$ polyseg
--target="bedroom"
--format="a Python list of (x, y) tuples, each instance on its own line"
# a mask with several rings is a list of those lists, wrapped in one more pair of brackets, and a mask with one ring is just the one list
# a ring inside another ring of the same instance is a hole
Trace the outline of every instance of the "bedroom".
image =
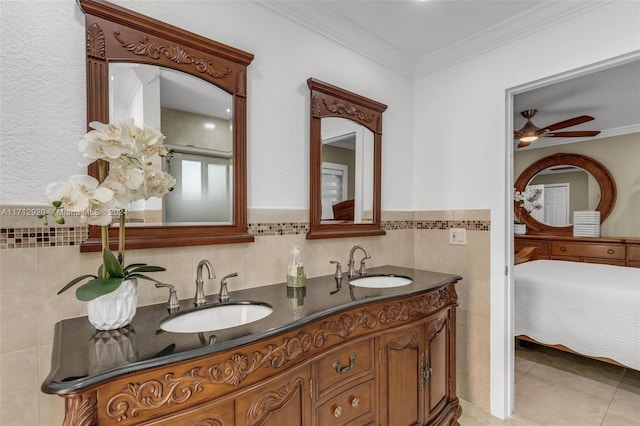
[[(572, 116), (595, 116), (596, 120), (563, 118), (585, 123), (552, 131), (578, 132), (593, 128), (602, 130), (599, 134), (586, 137), (542, 137), (527, 147), (514, 149), (514, 185), (517, 190), (530, 184), (542, 192), (533, 203), (537, 209), (523, 210), (519, 202), (515, 202), (514, 219), (520, 216), (527, 224), (527, 234), (515, 235), (514, 250), (531, 253), (537, 261), (525, 262), (517, 257), (514, 272), (516, 359), (516, 413), (526, 415), (545, 401), (548, 408), (539, 420), (552, 418), (553, 395), (563, 386), (570, 386), (566, 380), (572, 373), (575, 380), (593, 380), (594, 386), (602, 386), (600, 397), (608, 395), (607, 402), (583, 393), (584, 402), (589, 401), (590, 417), (613, 421), (602, 404), (610, 403), (617, 408), (629, 393), (608, 387), (616, 379), (604, 380), (605, 372), (618, 371), (626, 377), (640, 368), (640, 336), (637, 331), (640, 326), (640, 263), (636, 262), (640, 221), (638, 214), (638, 171), (640, 151), (637, 118), (640, 114), (636, 100), (640, 95), (639, 62), (635, 60), (594, 69), (567, 80), (541, 86), (515, 96), (516, 111), (528, 110), (544, 102), (546, 109), (555, 111), (572, 110)], [(565, 378), (562, 386), (551, 389), (537, 400), (529, 395), (545, 368)], [(583, 219), (574, 216), (574, 211), (595, 210), (600, 213), (603, 222), (596, 225), (579, 225), (574, 232), (571, 225)], [(540, 361), (544, 353), (548, 364), (527, 372), (523, 381), (523, 368), (532, 358)], [(608, 365), (580, 357), (563, 356), (549, 347), (577, 353), (612, 364)], [(536, 116), (532, 121), (547, 127), (561, 119)], [(563, 387), (572, 398), (579, 394), (576, 390)], [(567, 197), (551, 196), (559, 187)], [(585, 364), (593, 367), (592, 374), (586, 373)], [(575, 360), (572, 368), (561, 362)], [(513, 127), (518, 128), (525, 122), (520, 116), (521, 122)], [(593, 374), (595, 370), (601, 372), (599, 379)], [(625, 370), (612, 365), (631, 367)]]

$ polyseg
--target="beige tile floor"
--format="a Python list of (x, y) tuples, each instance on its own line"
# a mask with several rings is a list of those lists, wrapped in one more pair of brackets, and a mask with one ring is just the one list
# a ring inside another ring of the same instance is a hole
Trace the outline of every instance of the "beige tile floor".
[(459, 422), (463, 426), (493, 426), (506, 425), (529, 426), (588, 426), (592, 425), (611, 426), (640, 426), (640, 372), (612, 365), (548, 348), (538, 346), (527, 348), (516, 347), (515, 372), (515, 410), (513, 416), (505, 421), (492, 417), (484, 411), (462, 400), (463, 415)]

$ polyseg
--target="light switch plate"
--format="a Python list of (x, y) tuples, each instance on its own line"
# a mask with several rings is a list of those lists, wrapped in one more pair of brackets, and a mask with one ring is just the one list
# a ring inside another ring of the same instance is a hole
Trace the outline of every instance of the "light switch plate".
[(461, 245), (466, 245), (466, 229), (464, 228), (450, 228), (449, 240), (450, 244)]

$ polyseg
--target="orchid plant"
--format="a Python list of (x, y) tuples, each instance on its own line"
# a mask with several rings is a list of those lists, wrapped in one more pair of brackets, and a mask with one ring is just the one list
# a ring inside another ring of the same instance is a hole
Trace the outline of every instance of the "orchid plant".
[[(97, 160), (99, 172), (98, 179), (88, 175), (72, 175), (67, 182), (54, 182), (47, 186), (47, 195), (55, 209), (50, 213), (56, 223), (65, 224), (63, 216), (67, 211), (77, 215), (82, 223), (101, 226), (103, 261), (96, 274), (83, 275), (72, 280), (57, 293), (59, 294), (79, 283), (89, 280), (76, 290), (76, 296), (79, 300), (88, 301), (116, 290), (124, 280), (136, 278), (159, 282), (141, 273), (165, 271), (162, 267), (138, 263), (124, 266), (126, 213), (132, 202), (157, 197), (162, 197), (172, 189), (176, 182), (171, 175), (162, 170), (161, 161), (168, 151), (163, 145), (164, 135), (157, 130), (150, 128), (140, 129), (129, 119), (117, 124), (90, 123), (90, 130), (78, 146), (83, 158), (82, 167)], [(118, 257), (109, 248), (109, 227), (115, 216), (119, 221)], [(41, 215), (47, 225), (48, 214)]]
[(518, 220), (514, 223), (522, 224), (521, 217), (521, 212), (523, 208), (530, 213), (534, 210), (541, 209), (543, 206), (538, 200), (542, 193), (542, 190), (539, 188), (527, 186), (524, 191), (514, 191), (514, 201), (519, 202), (518, 209)]

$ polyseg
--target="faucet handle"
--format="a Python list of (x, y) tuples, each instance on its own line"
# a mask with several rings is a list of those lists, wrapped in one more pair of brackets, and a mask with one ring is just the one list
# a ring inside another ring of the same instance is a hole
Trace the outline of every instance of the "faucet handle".
[(234, 272), (223, 277), (220, 283), (221, 285), (219, 296), (219, 301), (221, 302), (225, 302), (229, 301), (229, 295), (227, 287), (227, 280), (228, 278), (237, 277), (238, 273)]
[(365, 275), (367, 274), (366, 269), (365, 260), (372, 258), (369, 256), (367, 256), (362, 259), (360, 264), (359, 275)]
[(167, 307), (170, 314), (176, 312), (179, 308), (179, 303), (176, 290), (174, 286), (170, 284), (166, 283), (156, 283), (155, 286), (157, 288), (168, 288), (170, 293), (168, 302)]
[(336, 264), (335, 278), (342, 278), (341, 264), (338, 261), (332, 260), (331, 259), (330, 264)]

